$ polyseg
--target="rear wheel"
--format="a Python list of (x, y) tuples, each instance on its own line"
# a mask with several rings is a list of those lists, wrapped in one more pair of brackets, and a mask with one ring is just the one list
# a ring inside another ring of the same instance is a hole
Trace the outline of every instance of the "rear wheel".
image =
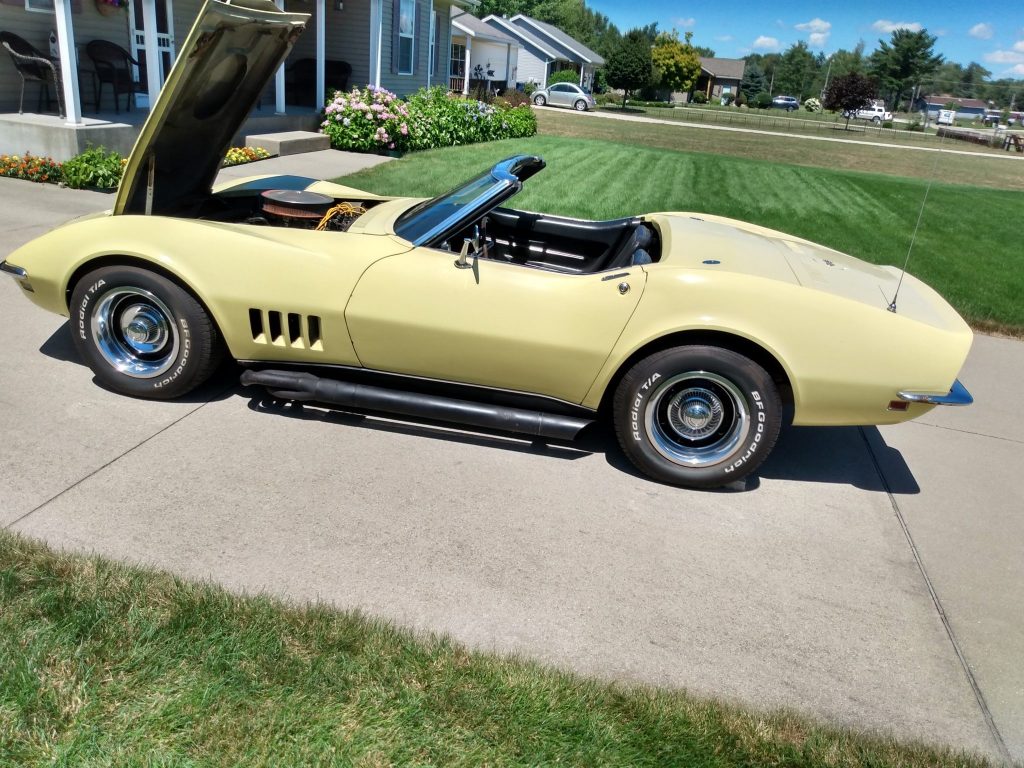
[(144, 269), (126, 266), (111, 266), (85, 274), (75, 287), (71, 299), (71, 329), (75, 346), (102, 384), (119, 393), (137, 397), (169, 399), (183, 395), (207, 380), (219, 362), (222, 350), (216, 327), (204, 309), (191, 294), (167, 278)]
[(872, 118), (872, 122), (876, 124), (876, 125), (881, 123), (881, 118), (877, 116), (876, 116)]
[(587, 107), (586, 101), (582, 99), (578, 99), (574, 104), (574, 108), (578, 111), (586, 111)]
[(542, 95), (536, 95), (533, 100), (534, 104), (538, 106), (545, 106), (546, 102), (546, 98)]
[(697, 488), (714, 488), (738, 480), (756, 469), (764, 461), (777, 440), (782, 421), (782, 402), (771, 376), (756, 363), (732, 351), (706, 346), (675, 347), (652, 355), (638, 362), (621, 381), (613, 399), (613, 415), (617, 436), (625, 454), (637, 468), (654, 479), (671, 484)]

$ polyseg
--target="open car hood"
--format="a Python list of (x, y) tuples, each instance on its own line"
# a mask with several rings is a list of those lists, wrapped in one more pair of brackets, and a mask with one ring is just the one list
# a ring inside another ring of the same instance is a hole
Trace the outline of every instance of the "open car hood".
[(303, 32), (309, 14), (281, 13), (271, 0), (206, 0), (134, 146), (115, 200), (113, 214), (171, 214), (209, 193), (230, 142), (258, 100), (261, 91), (288, 54), (295, 40)]

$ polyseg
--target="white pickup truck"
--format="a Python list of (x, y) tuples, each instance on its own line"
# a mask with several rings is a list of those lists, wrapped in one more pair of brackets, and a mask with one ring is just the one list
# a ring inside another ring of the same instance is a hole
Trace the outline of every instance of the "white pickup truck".
[(843, 113), (844, 117), (871, 121), (877, 123), (892, 120), (892, 113), (885, 110), (884, 103), (878, 102), (869, 106), (860, 108), (854, 112), (848, 111)]

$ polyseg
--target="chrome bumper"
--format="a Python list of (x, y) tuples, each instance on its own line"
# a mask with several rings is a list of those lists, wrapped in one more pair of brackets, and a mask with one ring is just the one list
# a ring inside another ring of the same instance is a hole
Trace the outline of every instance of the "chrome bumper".
[(898, 392), (899, 398), (908, 402), (923, 403), (934, 405), (963, 406), (972, 404), (975, 400), (961, 382), (956, 379), (949, 393), (945, 395), (940, 395), (903, 391)]
[(25, 269), (11, 264), (4, 260), (0, 260), (0, 271), (8, 274), (19, 280), (24, 280), (28, 277)]

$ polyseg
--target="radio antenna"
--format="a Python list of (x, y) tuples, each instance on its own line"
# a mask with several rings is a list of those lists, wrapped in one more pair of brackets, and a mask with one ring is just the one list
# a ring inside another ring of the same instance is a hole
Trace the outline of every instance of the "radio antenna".
[(888, 311), (897, 313), (897, 298), (905, 275), (920, 226), (928, 197), (935, 178), (939, 158), (942, 152), (942, 148), (945, 138), (945, 133), (940, 138), (939, 146), (936, 150), (932, 168), (929, 174), (928, 181), (915, 226), (913, 230), (904, 264), (892, 300), (888, 306)]

